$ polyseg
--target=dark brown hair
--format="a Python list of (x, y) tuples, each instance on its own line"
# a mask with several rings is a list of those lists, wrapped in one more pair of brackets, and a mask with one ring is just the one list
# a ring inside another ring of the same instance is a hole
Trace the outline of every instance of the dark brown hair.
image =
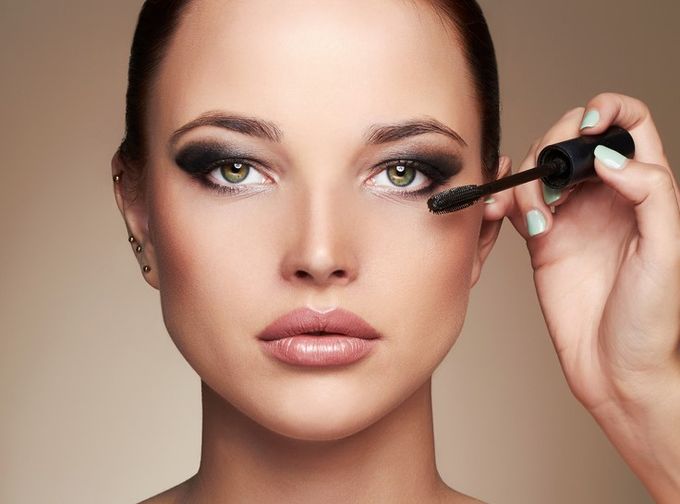
[[(184, 12), (192, 0), (146, 0), (141, 8), (131, 47), (128, 75), (128, 85), (126, 97), (125, 134), (119, 149), (120, 155), (127, 168), (125, 178), (131, 177), (126, 187), (138, 187), (144, 176), (148, 153), (148, 141), (145, 128), (146, 104), (161, 62), (165, 56), (170, 40), (177, 28)], [(441, 18), (453, 24), (460, 38), (477, 95), (477, 100), (481, 114), (482, 166), (486, 182), (495, 178), (498, 168), (500, 127), (499, 81), (494, 47), (483, 12), (475, 0), (425, 0), (432, 5)]]

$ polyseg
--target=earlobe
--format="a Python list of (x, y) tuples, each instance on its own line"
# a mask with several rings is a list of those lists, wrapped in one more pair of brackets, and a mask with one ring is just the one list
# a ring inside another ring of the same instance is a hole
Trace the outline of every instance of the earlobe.
[(141, 271), (146, 281), (154, 288), (159, 289), (154, 249), (150, 236), (148, 224), (148, 211), (145, 199), (134, 193), (140, 188), (132, 188), (129, 181), (131, 171), (121, 158), (120, 151), (116, 151), (111, 161), (112, 175), (116, 203), (124, 219), (127, 231), (126, 238), (138, 262)]
[[(512, 191), (504, 191), (493, 195), (493, 201), (489, 203), (481, 202), (484, 207), (483, 219), (481, 225), (477, 248), (474, 259), (470, 282), (470, 288), (472, 289), (479, 279), (481, 274), (482, 267), (485, 262), (499, 235), (504, 217), (504, 210), (508, 205), (507, 199), (512, 197)], [(499, 168), (497, 178), (505, 177), (511, 173), (511, 158), (502, 155), (499, 159)]]

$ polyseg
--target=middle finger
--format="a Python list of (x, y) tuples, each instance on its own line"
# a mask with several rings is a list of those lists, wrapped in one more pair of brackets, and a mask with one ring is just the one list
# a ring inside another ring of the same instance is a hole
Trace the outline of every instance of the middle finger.
[[(545, 188), (543, 182), (538, 179), (514, 187), (516, 203), (518, 209), (526, 220), (526, 234), (535, 233), (541, 234), (549, 230), (552, 224), (550, 205), (558, 206), (564, 203), (574, 187), (564, 190), (560, 193)], [(535, 167), (539, 153), (548, 145), (571, 139), (579, 136), (580, 123), (585, 109), (581, 106), (567, 112), (546, 132), (544, 136), (533, 144), (519, 168), (518, 172), (526, 171)], [(533, 209), (541, 212), (545, 222), (536, 224), (535, 212), (529, 214)], [(548, 197), (549, 205), (544, 199)]]

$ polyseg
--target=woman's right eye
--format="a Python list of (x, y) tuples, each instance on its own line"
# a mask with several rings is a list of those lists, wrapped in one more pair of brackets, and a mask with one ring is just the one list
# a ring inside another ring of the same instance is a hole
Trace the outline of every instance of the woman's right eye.
[(270, 178), (265, 175), (262, 169), (256, 168), (257, 164), (249, 161), (244, 157), (240, 157), (245, 153), (230, 152), (230, 150), (210, 142), (192, 144), (183, 149), (177, 156), (175, 161), (178, 166), (209, 189), (232, 194), (248, 190), (245, 186), (259, 185), (266, 184)]
[(227, 160), (211, 165), (216, 167), (207, 173), (206, 177), (210, 178), (215, 185), (226, 186), (259, 184), (266, 183), (267, 178), (252, 165), (242, 160)]

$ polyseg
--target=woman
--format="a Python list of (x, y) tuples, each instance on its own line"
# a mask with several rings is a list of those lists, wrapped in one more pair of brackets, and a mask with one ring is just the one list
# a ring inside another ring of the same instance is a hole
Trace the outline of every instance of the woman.
[(493, 47), (481, 12), (474, 1), (285, 2), (200, 0), (147, 1), (142, 10), (131, 54), (126, 137), (112, 161), (115, 195), (144, 279), (160, 292), (163, 317), (171, 338), (202, 380), (203, 434), (200, 469), (192, 478), (144, 502), (390, 502), (481, 502), (447, 486), (435, 467), (430, 386), (432, 374), (454, 344), (462, 328), (470, 292), (507, 216), (528, 243), (541, 307), (569, 386), (659, 503), (680, 500), (680, 366), (677, 349), (680, 326), (680, 222), (677, 187), (652, 120), (644, 104), (629, 97), (602, 93), (584, 107), (571, 110), (533, 145), (519, 170), (531, 169), (542, 146), (583, 134), (597, 134), (614, 123), (630, 130), (638, 147), (634, 160), (598, 147), (596, 169), (601, 180), (558, 195), (543, 190), (538, 180), (494, 195), (486, 204), (444, 215), (430, 214), (425, 201), (434, 193), (459, 185), (479, 183), (511, 174), (511, 160), (499, 154), (498, 82)]

